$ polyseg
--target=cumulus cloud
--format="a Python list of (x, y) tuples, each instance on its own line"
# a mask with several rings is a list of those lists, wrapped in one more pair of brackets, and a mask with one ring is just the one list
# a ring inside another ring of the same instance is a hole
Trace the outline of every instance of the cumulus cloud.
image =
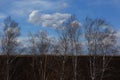
[(44, 27), (52, 27), (57, 28), (55, 27), (60, 27), (63, 23), (65, 21), (71, 17), (71, 15), (66, 13), (60, 13), (46, 14), (42, 14), (37, 10), (35, 10), (31, 12), (29, 16), (29, 22), (30, 22), (36, 25), (40, 25)]

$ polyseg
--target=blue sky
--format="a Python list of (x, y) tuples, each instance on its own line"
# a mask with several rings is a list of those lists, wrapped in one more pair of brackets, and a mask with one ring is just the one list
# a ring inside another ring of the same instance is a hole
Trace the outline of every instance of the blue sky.
[[(0, 0), (0, 26), (1, 28), (3, 24), (2, 23), (4, 19), (8, 16), (9, 16), (13, 17), (11, 18), (17, 21), (15, 22), (18, 22), (21, 29), (21, 35), (22, 37), (26, 37), (28, 34), (28, 32), (33, 32), (33, 33), (40, 30), (46, 30), (52, 35), (54, 35), (55, 34), (54, 29), (56, 26), (60, 27), (61, 23), (67, 19), (71, 15), (75, 14), (82, 25), (84, 21), (87, 16), (91, 18), (101, 18), (105, 20), (109, 23), (113, 25), (116, 30), (120, 31), (120, 0)], [(48, 21), (52, 20), (51, 21), (51, 22)], [(61, 19), (58, 19), (59, 18)]]

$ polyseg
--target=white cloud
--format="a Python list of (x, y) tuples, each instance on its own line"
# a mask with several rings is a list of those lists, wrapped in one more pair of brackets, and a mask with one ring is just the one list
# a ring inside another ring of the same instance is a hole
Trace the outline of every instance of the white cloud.
[(55, 0), (57, 1), (45, 0), (17, 0), (11, 3), (9, 4), (11, 4), (10, 13), (11, 14), (15, 15), (13, 14), (15, 14), (19, 16), (28, 15), (31, 11), (35, 9), (39, 9), (41, 11), (53, 10), (54, 12), (54, 10), (63, 9), (69, 6), (68, 5), (65, 1), (67, 0), (59, 0), (61, 1), (57, 0), (59, 1)]
[(29, 38), (27, 37), (19, 37), (17, 40), (17, 42), (24, 42), (29, 40)]
[(5, 26), (3, 22), (1, 22), (0, 25), (0, 27), (4, 28), (3, 27)]
[(118, 30), (116, 34), (117, 40), (117, 45), (120, 45), (120, 30)]
[(46, 14), (42, 14), (37, 10), (36, 10), (32, 11), (32, 12), (29, 16), (29, 22), (30, 22), (36, 25), (42, 25), (44, 27), (56, 27), (54, 28), (59, 27), (63, 24), (64, 20), (65, 21), (71, 17), (71, 15), (66, 13), (60, 13)]
[(71, 27), (77, 27), (81, 26), (80, 22), (76, 20), (75, 19), (72, 23), (71, 21)]
[(3, 32), (4, 24), (3, 22), (0, 22), (0, 34)]
[(120, 39), (120, 30), (118, 30), (116, 34), (116, 37)]
[(29, 38), (27, 37), (19, 37), (18, 39), (17, 37), (17, 42), (20, 43), (23, 48), (30, 46), (29, 45), (28, 41), (29, 43)]
[(6, 17), (4, 14), (0, 13), (0, 19), (2, 19)]

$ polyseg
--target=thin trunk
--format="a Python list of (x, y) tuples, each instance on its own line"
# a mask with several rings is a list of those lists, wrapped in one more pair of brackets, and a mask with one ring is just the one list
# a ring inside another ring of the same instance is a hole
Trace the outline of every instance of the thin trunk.
[(9, 80), (9, 72), (10, 68), (9, 63), (9, 54), (7, 54), (7, 58), (6, 65), (6, 80)]
[(33, 69), (33, 72), (34, 80), (38, 80), (36, 78), (35, 67), (35, 58), (36, 58), (34, 54), (33, 59), (32, 65)]
[(90, 58), (90, 75), (92, 80), (95, 80), (94, 67), (94, 63), (92, 59), (93, 59), (92, 55)]
[(77, 80), (77, 56), (75, 54), (75, 58), (74, 67), (74, 80)]
[(66, 57), (67, 56), (63, 55), (62, 68), (62, 75), (61, 80), (64, 80), (65, 78), (65, 63)]
[(77, 80), (77, 51), (76, 40), (74, 38), (74, 41), (72, 45), (74, 45), (73, 48), (73, 50), (76, 50), (72, 53), (76, 53), (73, 55), (74, 63), (73, 62), (74, 65), (74, 70), (73, 68), (74, 72), (74, 79), (72, 80)]
[(45, 61), (44, 66), (43, 76), (43, 80), (46, 80), (46, 71), (47, 59), (47, 55), (46, 54), (45, 59), (44, 63)]
[(73, 75), (73, 80), (77, 80), (77, 55), (73, 55), (73, 71), (74, 77)]
[(104, 76), (105, 68), (106, 60), (105, 59), (105, 55), (103, 55), (102, 62), (102, 70), (100, 78), (100, 80), (102, 80)]

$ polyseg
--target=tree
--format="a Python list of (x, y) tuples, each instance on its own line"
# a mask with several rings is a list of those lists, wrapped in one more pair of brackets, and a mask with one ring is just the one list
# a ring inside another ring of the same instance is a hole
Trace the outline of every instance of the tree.
[(64, 74), (65, 76), (65, 67), (66, 55), (70, 55), (69, 54), (73, 56), (73, 66), (74, 76), (73, 80), (77, 80), (77, 55), (81, 54), (81, 46), (80, 39), (81, 31), (80, 24), (76, 18), (74, 17), (76, 16), (71, 16), (71, 17), (68, 21), (64, 22), (63, 27), (63, 28), (60, 32), (60, 36), (59, 40), (60, 46), (60, 52), (63, 56), (62, 69), (62, 78), (61, 76), (62, 79), (60, 80), (64, 80), (65, 78)]
[(85, 36), (87, 43), (88, 53), (90, 56), (90, 76), (92, 80), (102, 80), (105, 76), (105, 71), (109, 69), (109, 63), (112, 57), (117, 51), (117, 47), (115, 46), (116, 40), (115, 32), (112, 28), (111, 25), (107, 24), (104, 20), (100, 19), (93, 19), (95, 20), (87, 18), (86, 17), (86, 21), (84, 26), (85, 28)]
[(8, 55), (12, 54), (16, 54), (17, 48), (19, 44), (17, 41), (17, 39), (20, 34), (20, 28), (18, 27), (18, 23), (16, 23), (13, 19), (12, 21), (11, 17), (7, 17), (4, 21), (4, 25), (3, 34), (1, 41), (2, 47), (2, 54), (7, 54)]
[(37, 62), (37, 58), (36, 54), (37, 56), (36, 43), (35, 36), (31, 33), (29, 33), (30, 39), (29, 40), (30, 46), (29, 47), (30, 51), (29, 51), (31, 55), (32, 53), (33, 58), (32, 59), (32, 64), (31, 64), (33, 71), (33, 76), (34, 80), (37, 80), (35, 69), (36, 62), (35, 64), (36, 60)]
[[(29, 41), (30, 41), (31, 47), (30, 46), (31, 50), (32, 51), (30, 51), (32, 55), (33, 53), (34, 58), (33, 56), (33, 61), (32, 65), (33, 69), (34, 70), (36, 63), (35, 65), (35, 60), (37, 61), (39, 61), (35, 59), (37, 59), (37, 55), (45, 55), (44, 62), (41, 60), (40, 59), (39, 63), (41, 67), (37, 67), (38, 69), (39, 76), (42, 75), (40, 79), (45, 80), (47, 79), (46, 71), (47, 63), (47, 56), (50, 52), (51, 54), (52, 43), (52, 39), (48, 36), (47, 32), (43, 31), (41, 31), (37, 33), (33, 35), (34, 34), (30, 34), (31, 37)], [(34, 71), (34, 78), (36, 79), (35, 75), (36, 76), (35, 72)]]
[(12, 59), (10, 57), (11, 55), (16, 54), (17, 54), (18, 50), (17, 52), (19, 44), (17, 40), (17, 39), (20, 34), (20, 29), (18, 25), (19, 24), (10, 18), (12, 17), (7, 17), (4, 21), (4, 25), (3, 34), (1, 40), (1, 46), (2, 54), (6, 56), (6, 62), (5, 66), (6, 64), (6, 69), (4, 69), (5, 74), (6, 76), (5, 77), (6, 79), (4, 80), (11, 80), (14, 74), (15, 70), (14, 69), (11, 73), (10, 70), (11, 70), (10, 65), (15, 59), (16, 58)]

